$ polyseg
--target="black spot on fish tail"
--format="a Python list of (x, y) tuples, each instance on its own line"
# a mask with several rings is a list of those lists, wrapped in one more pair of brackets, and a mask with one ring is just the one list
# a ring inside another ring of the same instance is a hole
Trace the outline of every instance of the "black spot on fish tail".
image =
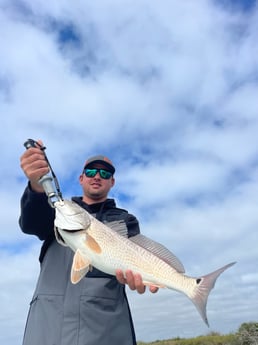
[(193, 291), (191, 291), (191, 295), (189, 295), (189, 297), (195, 305), (201, 316), (206, 325), (209, 326), (208, 319), (207, 321), (206, 308), (207, 300), (210, 292), (214, 286), (216, 281), (220, 274), (230, 267), (235, 263), (233, 262), (209, 274), (205, 275), (200, 278), (195, 278), (196, 285), (193, 287)]

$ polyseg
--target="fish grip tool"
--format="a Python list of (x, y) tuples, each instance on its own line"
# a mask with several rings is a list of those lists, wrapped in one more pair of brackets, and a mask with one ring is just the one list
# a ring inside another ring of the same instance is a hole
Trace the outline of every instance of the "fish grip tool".
[(39, 144), (39, 143), (32, 139), (28, 139), (24, 144), (25, 148), (28, 149), (32, 147), (37, 147), (41, 149), (44, 155), (44, 157), (49, 167), (50, 172), (51, 176), (48, 174), (44, 175), (40, 178), (38, 182), (43, 188), (48, 198), (48, 201), (51, 207), (55, 208), (55, 202), (60, 201), (58, 202), (63, 201), (63, 199), (60, 187), (56, 176), (53, 170), (45, 152), (46, 147), (43, 146)]

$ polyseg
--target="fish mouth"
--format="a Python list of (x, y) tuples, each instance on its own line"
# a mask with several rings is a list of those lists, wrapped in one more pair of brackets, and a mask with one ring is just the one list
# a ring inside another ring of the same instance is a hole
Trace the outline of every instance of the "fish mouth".
[(62, 231), (69, 232), (70, 233), (74, 233), (84, 231), (84, 229), (78, 229), (72, 230), (66, 229), (62, 229)]
[[(67, 246), (67, 245), (64, 239), (60, 233), (59, 229), (56, 226), (55, 229), (55, 233), (57, 242), (58, 242), (66, 246)], [(79, 232), (83, 232), (86, 230), (82, 229), (78, 229), (72, 230), (67, 229), (63, 229), (61, 230), (67, 233), (74, 234)]]
[(57, 242), (61, 244), (66, 245), (65, 241), (61, 235), (58, 228), (56, 226), (55, 229), (55, 234)]

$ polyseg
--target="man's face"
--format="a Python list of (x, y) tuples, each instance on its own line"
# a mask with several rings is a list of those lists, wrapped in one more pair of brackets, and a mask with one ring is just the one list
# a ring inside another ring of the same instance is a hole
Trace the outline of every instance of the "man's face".
[[(105, 201), (110, 190), (113, 186), (115, 182), (115, 181), (112, 175), (109, 179), (105, 179), (101, 177), (99, 172), (97, 172), (97, 174), (93, 177), (87, 177), (84, 172), (80, 177), (80, 183), (83, 189), (84, 195), (83, 199), (87, 203), (93, 203), (100, 202)], [(104, 165), (100, 164), (95, 164), (91, 166), (91, 169), (101, 169), (108, 170)]]

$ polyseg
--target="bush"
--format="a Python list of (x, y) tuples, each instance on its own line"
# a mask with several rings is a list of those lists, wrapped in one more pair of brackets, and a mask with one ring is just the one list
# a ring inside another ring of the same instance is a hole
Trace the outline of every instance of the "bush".
[(254, 322), (249, 322), (251, 323), (244, 323), (240, 326), (238, 331), (237, 334), (237, 338), (239, 342), (239, 345), (258, 345), (258, 323)]

